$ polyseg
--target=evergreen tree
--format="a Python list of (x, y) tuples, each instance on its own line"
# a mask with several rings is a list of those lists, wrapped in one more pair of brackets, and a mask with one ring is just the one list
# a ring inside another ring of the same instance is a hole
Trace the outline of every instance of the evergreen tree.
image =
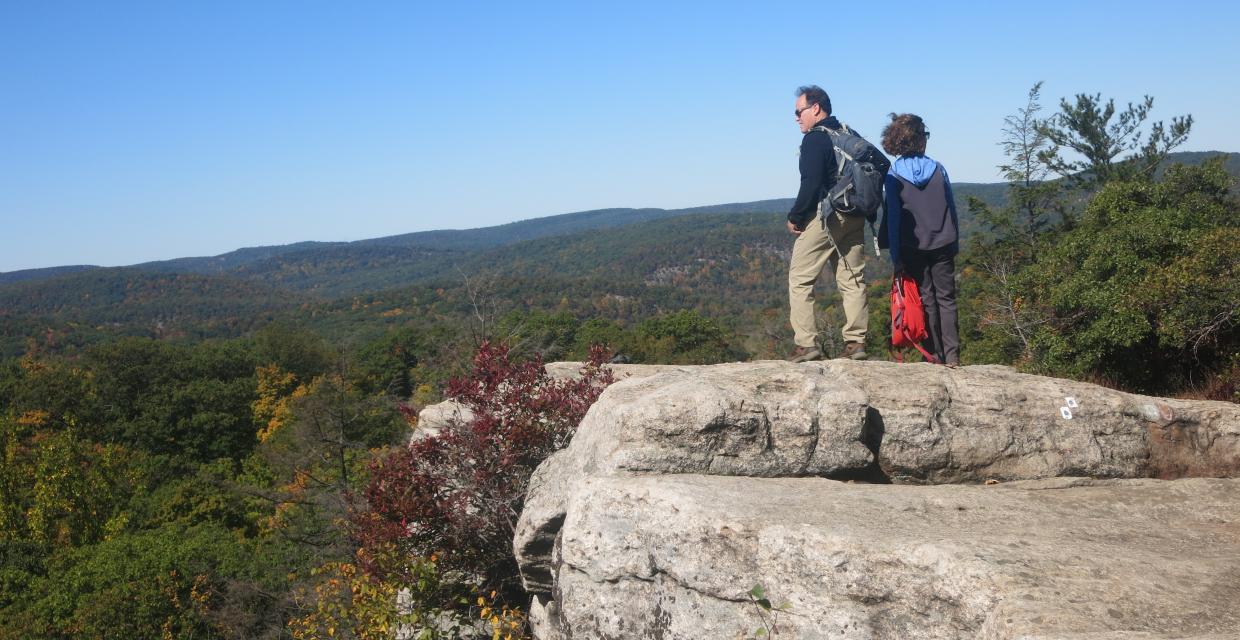
[[(1148, 95), (1138, 104), (1129, 103), (1123, 111), (1117, 111), (1114, 99), (1108, 99), (1104, 105), (1101, 95), (1076, 94), (1074, 103), (1061, 98), (1059, 113), (1037, 124), (1036, 131), (1050, 141), (1052, 147), (1038, 152), (1038, 159), (1055, 172), (1078, 183), (1089, 184), (1104, 184), (1110, 181), (1139, 178), (1149, 179), (1171, 150), (1183, 143), (1188, 137), (1193, 121), (1192, 115), (1174, 117), (1169, 128), (1161, 121), (1153, 122), (1147, 134), (1143, 128), (1155, 101)], [(1069, 160), (1062, 155), (1065, 148), (1083, 156), (1083, 160)]]

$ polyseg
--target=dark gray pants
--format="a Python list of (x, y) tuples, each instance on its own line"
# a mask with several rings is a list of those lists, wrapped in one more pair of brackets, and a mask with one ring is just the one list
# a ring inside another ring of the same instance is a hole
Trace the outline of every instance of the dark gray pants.
[(927, 317), (927, 329), (932, 347), (930, 351), (944, 364), (958, 364), (960, 346), (954, 274), (954, 254), (951, 247), (928, 251), (901, 247), (907, 274), (917, 281), (923, 306)]

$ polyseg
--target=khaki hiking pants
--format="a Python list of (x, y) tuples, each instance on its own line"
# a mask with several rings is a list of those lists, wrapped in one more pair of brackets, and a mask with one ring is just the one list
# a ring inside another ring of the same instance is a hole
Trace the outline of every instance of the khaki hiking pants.
[(802, 347), (813, 347), (818, 332), (814, 312), (813, 290), (825, 265), (830, 262), (843, 303), (845, 316), (842, 334), (845, 341), (864, 342), (868, 323), (868, 311), (863, 274), (864, 217), (843, 216), (831, 211), (828, 215), (825, 231), (821, 219), (821, 214), (810, 221), (794, 243), (789, 272), (790, 320), (795, 333), (795, 344)]

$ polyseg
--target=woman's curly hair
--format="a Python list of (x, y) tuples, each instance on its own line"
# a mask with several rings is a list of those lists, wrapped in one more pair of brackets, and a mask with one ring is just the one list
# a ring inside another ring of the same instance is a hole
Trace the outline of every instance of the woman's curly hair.
[(910, 113), (898, 114), (890, 113), (891, 122), (882, 130), (882, 147), (889, 155), (906, 156), (913, 156), (924, 155), (929, 134), (921, 117)]

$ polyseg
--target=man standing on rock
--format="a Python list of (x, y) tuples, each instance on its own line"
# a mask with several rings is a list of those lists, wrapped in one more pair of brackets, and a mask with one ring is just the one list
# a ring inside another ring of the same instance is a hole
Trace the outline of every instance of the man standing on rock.
[(844, 306), (845, 322), (841, 330), (846, 345), (840, 357), (861, 360), (866, 358), (864, 344), (868, 321), (868, 311), (863, 274), (864, 217), (840, 215), (821, 199), (834, 184), (837, 176), (837, 165), (831, 137), (822, 127), (839, 130), (842, 124), (831, 114), (831, 103), (828, 94), (818, 86), (811, 85), (798, 88), (795, 113), (803, 138), (800, 149), (800, 186), (796, 200), (787, 217), (787, 229), (796, 236), (789, 268), (790, 319), (794, 332), (795, 348), (787, 360), (799, 362), (821, 359), (823, 355), (816, 342), (818, 332), (814, 311), (813, 290), (826, 263), (830, 261)]

